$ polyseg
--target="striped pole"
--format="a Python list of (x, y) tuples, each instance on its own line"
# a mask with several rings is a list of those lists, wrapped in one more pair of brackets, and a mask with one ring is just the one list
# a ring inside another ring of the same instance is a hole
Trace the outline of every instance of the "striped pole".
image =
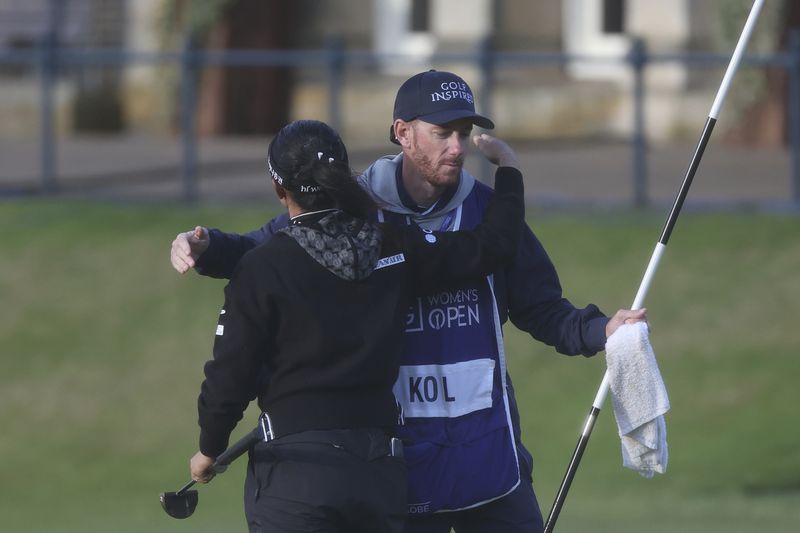
[[(633, 310), (642, 309), (647, 293), (669, 239), (719, 115), (720, 110), (728, 93), (733, 78), (741, 62), (743, 54), (764, 4), (764, 0), (755, 0), (712, 106), (681, 186), (650, 260), (632, 305)], [(545, 525), (544, 533), (552, 533), (596, 421), (610, 387), (608, 371), (606, 372), (596, 396), (563, 480)]]

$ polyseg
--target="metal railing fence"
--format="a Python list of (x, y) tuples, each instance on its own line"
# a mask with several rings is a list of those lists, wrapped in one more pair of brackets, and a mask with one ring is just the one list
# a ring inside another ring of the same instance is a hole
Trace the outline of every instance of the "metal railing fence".
[[(39, 193), (52, 194), (59, 190), (54, 111), (54, 87), (59, 69), (63, 67), (114, 66), (120, 67), (142, 64), (174, 65), (180, 73), (181, 187), (183, 198), (188, 201), (197, 198), (197, 137), (195, 121), (198, 72), (206, 66), (249, 67), (323, 67), (326, 71), (329, 121), (334, 128), (341, 129), (342, 92), (348, 67), (372, 68), (388, 64), (425, 66), (435, 62), (459, 63), (479, 68), (482, 112), (491, 115), (490, 103), (495, 84), (495, 70), (502, 66), (564, 66), (576, 61), (627, 65), (633, 74), (633, 105), (630, 170), (632, 202), (636, 207), (648, 204), (646, 117), (645, 106), (647, 91), (644, 75), (650, 65), (673, 62), (700, 67), (722, 67), (730, 60), (727, 54), (687, 52), (675, 53), (650, 53), (642, 40), (635, 40), (628, 54), (616, 57), (536, 52), (506, 52), (494, 50), (488, 38), (476, 51), (460, 53), (437, 53), (423, 59), (400, 55), (379, 54), (371, 51), (345, 49), (340, 38), (330, 37), (323, 48), (311, 50), (209, 50), (197, 48), (191, 37), (185, 38), (181, 50), (145, 52), (120, 49), (80, 49), (59, 47), (54, 32), (42, 37), (37, 47), (25, 50), (0, 50), (0, 65), (25, 66), (36, 69), (39, 82)], [(783, 69), (787, 72), (791, 195), (789, 201), (795, 209), (800, 209), (800, 30), (791, 34), (788, 50), (768, 55), (748, 55), (742, 60), (745, 65)]]

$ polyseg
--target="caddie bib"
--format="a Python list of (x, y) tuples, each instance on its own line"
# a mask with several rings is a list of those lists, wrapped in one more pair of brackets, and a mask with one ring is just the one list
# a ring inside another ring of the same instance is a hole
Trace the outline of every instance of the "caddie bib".
[[(407, 317), (399, 373), (393, 390), (402, 410), (403, 423), (397, 429), (404, 442), (404, 452), (409, 474), (409, 514), (419, 514), (463, 509), (477, 506), (508, 494), (520, 483), (520, 474), (509, 409), (506, 385), (506, 369), (501, 328), (493, 290), (492, 275), (453, 289), (436, 291), (414, 299)], [(472, 193), (454, 212), (445, 216), (444, 221), (453, 230), (471, 228), (478, 224), (482, 211)], [(399, 224), (409, 223), (403, 215), (383, 213), (380, 219)]]

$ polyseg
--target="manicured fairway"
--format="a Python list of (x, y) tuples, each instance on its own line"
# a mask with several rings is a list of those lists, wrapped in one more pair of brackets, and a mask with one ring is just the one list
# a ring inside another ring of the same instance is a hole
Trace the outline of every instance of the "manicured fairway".
[[(245, 530), (241, 507), (242, 461), (201, 491), (196, 515), (185, 521), (172, 520), (159, 508), (158, 492), (179, 488), (188, 478), (188, 459), (196, 449), (196, 398), (204, 361), (209, 357), (224, 281), (201, 279), (194, 272), (180, 277), (169, 266), (168, 249), (175, 232), (202, 223), (246, 232), (271, 215), (255, 207), (118, 206), (64, 201), (8, 201), (0, 203), (0, 301), (3, 309), (0, 322), (0, 474), (4, 484), (0, 501), (0, 530), (11, 532), (132, 532)], [(623, 468), (611, 407), (603, 411), (559, 521), (558, 532), (791, 532), (800, 524), (800, 436), (796, 407), (800, 399), (796, 384), (800, 369), (800, 221), (796, 217), (686, 213), (678, 223), (647, 300), (654, 345), (673, 405), (667, 419), (670, 454), (669, 473), (648, 481)], [(509, 364), (522, 415), (523, 439), (535, 457), (534, 482), (543, 512), (547, 513), (605, 369), (602, 353), (593, 359), (564, 357), (506, 325)], [(608, 313), (630, 305), (662, 224), (661, 213), (543, 215), (531, 211), (529, 221), (557, 265), (567, 297), (579, 306), (593, 301)], [(253, 411), (236, 433), (243, 434), (255, 421)]]

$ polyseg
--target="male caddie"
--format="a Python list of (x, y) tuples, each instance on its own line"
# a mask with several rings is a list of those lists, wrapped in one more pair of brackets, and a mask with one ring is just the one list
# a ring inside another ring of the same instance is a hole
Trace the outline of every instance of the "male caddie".
[[(622, 323), (645, 320), (645, 311), (620, 310), (609, 320), (594, 304), (580, 310), (564, 299), (556, 271), (536, 236), (526, 228), (512, 266), (457, 289), (416, 296), (407, 316), (400, 370), (394, 391), (400, 407), (398, 432), (403, 436), (410, 483), (407, 532), (432, 533), (501, 533), (542, 531), (542, 518), (532, 485), (532, 457), (521, 442), (519, 415), (505, 358), (501, 326), (509, 317), (514, 325), (564, 354), (590, 356), (603, 349), (608, 336)], [(494, 122), (476, 113), (472, 90), (460, 77), (448, 72), (426, 71), (409, 78), (397, 91), (389, 140), (403, 147), (401, 154), (379, 158), (359, 179), (379, 205), (379, 219), (393, 224), (417, 224), (424, 229), (441, 231), (473, 228), (480, 220), (493, 191), (462, 168), (473, 125), (492, 130)], [(244, 252), (262, 242), (287, 223), (283, 216), (244, 236), (202, 228), (179, 234), (173, 243), (171, 261), (179, 273), (195, 267), (200, 274), (227, 278)]]

